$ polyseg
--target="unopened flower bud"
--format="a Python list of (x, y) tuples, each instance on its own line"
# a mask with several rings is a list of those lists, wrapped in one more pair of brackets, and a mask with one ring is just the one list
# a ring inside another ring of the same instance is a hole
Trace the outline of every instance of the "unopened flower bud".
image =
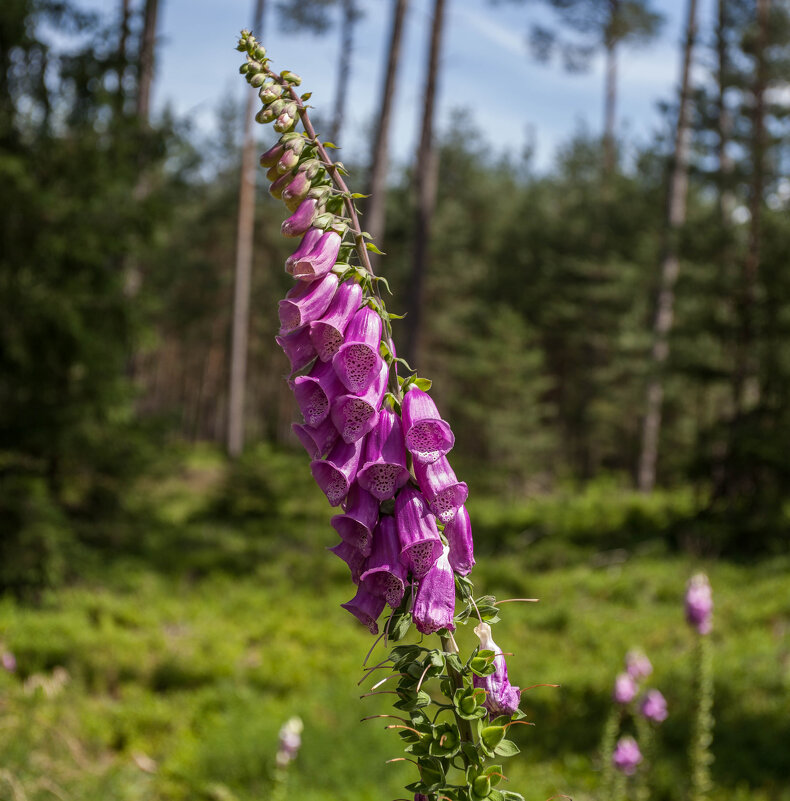
[(267, 171), (266, 175), (267, 179), (271, 182), (276, 181), (280, 177), (281, 173), (277, 169), (277, 165), (275, 164), (270, 167)]
[(249, 81), (251, 85), (255, 88), (260, 87), (263, 83), (265, 79), (264, 73), (260, 73), (253, 74)]
[[(248, 70), (249, 74), (256, 74), (262, 72), (264, 66), (259, 62), (253, 59), (247, 60)], [(265, 75), (264, 78), (265, 81)]]
[[(299, 155), (303, 152), (306, 141), (304, 138), (297, 133), (293, 132), (285, 134), (281, 141), (284, 141), (287, 148)], [(286, 140), (285, 137), (292, 137)]]
[(281, 174), (292, 171), (297, 166), (299, 159), (299, 155), (292, 150), (288, 149), (287, 148), (277, 163), (277, 171)]
[(239, 73), (243, 75), (247, 73), (249, 69), (249, 64), (245, 62), (245, 63), (240, 66), (239, 69)]
[(305, 173), (299, 172), (288, 184), (282, 193), (282, 199), (287, 202), (295, 200), (301, 201), (307, 194), (311, 185), (310, 180)]
[(281, 78), (286, 82), (298, 86), (300, 85), (302, 80), (300, 76), (294, 73), (289, 70), (283, 70), (281, 73)]
[(262, 87), (259, 93), (259, 97), (263, 103), (267, 104), (271, 103), (280, 97), (283, 91), (282, 85), (275, 83), (271, 83)]
[(301, 201), (299, 206), (295, 212), (281, 224), (281, 231), (284, 236), (291, 237), (300, 236), (306, 232), (311, 226), (318, 202), (310, 197)]
[(712, 619), (713, 603), (711, 587), (707, 577), (704, 573), (699, 573), (691, 578), (687, 587), (685, 599), (685, 610), (687, 622), (703, 635), (709, 634), (712, 628)]
[(283, 154), (285, 149), (283, 144), (278, 143), (261, 155), (260, 160), (261, 167), (269, 168), (275, 166), (278, 161)]
[(335, 215), (328, 213), (324, 213), (317, 216), (313, 221), (313, 227), (320, 228), (323, 230), (327, 230), (333, 226), (335, 219)]
[(299, 164), (299, 172), (305, 174), (309, 179), (313, 179), (318, 173), (321, 168), (321, 163), (316, 159), (309, 159)]
[(329, 186), (324, 185), (311, 188), (308, 196), (320, 201), (325, 200), (331, 191)]
[(280, 133), (292, 130), (296, 123), (296, 119), (285, 112), (278, 116), (273, 125), (274, 129)]
[(283, 191), (293, 179), (293, 176), (289, 173), (279, 176), (270, 186), (269, 191), (272, 196), (279, 199), (282, 197)]
[(262, 45), (258, 45), (255, 49), (253, 55), (256, 60), (261, 61), (266, 58), (266, 50)]

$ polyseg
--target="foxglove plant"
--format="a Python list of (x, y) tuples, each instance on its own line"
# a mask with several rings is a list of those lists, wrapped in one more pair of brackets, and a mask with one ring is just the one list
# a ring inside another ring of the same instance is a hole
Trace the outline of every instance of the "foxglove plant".
[[(280, 140), (261, 156), (273, 196), (282, 199), (290, 213), (280, 229), (285, 237), (301, 238), (284, 269), (296, 282), (279, 305), (280, 331), (276, 339), (290, 362), (289, 382), (304, 420), (292, 428), (309, 455), (312, 475), (332, 506), (340, 509), (330, 521), (341, 539), (330, 550), (347, 564), (355, 587), (354, 597), (342, 606), (385, 643), (398, 643), (380, 663), (366, 670), (362, 681), (388, 669), (395, 701), (396, 714), (369, 717), (397, 720), (386, 728), (396, 730), (418, 775), (405, 789), (420, 801), (524, 801), (518, 793), (496, 788), (504, 776), (500, 760), (520, 751), (506, 733), (526, 716), (519, 708), (521, 691), (510, 683), (504, 653), (491, 636), (491, 626), (499, 620), (497, 602), (491, 595), (475, 599), (469, 574), (475, 562), (470, 518), (465, 506), (469, 487), (457, 478), (448, 458), (455, 437), (428, 392), (432, 382), (418, 376), (396, 355), (391, 320), (379, 290), (384, 280), (373, 273), (368, 253), (381, 253), (360, 226), (355, 200), (345, 183), (344, 165), (329, 158), (330, 143), (320, 141), (310, 121), (306, 95), (296, 93), (302, 79), (286, 70), (278, 74), (270, 68), (265, 49), (245, 29), (236, 48), (247, 56), (239, 71), (258, 92), (263, 105), (255, 120), (273, 124)], [(479, 645), (464, 659), (452, 635), (457, 627), (476, 619)], [(413, 626), (420, 638), (414, 645), (402, 642)]]

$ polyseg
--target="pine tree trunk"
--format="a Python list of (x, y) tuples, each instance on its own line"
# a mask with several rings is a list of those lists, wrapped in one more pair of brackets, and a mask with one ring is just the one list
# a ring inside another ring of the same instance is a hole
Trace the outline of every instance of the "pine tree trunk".
[(146, 122), (149, 118), (150, 110), (151, 89), (153, 81), (155, 54), (155, 47), (157, 23), (158, 0), (145, 0), (144, 18), (139, 57), (139, 77), (138, 82), (137, 105), (136, 109), (138, 117)]
[(117, 93), (116, 108), (117, 112), (122, 113), (124, 106), (124, 80), (128, 64), (127, 55), (127, 44), (129, 32), (130, 4), (131, 0), (121, 0), (121, 16), (120, 31), (118, 49), (118, 59), (117, 78), (118, 82)]
[[(245, 112), (245, 129), (242, 156), (236, 247), (229, 396), (227, 424), (227, 450), (230, 457), (237, 457), (242, 452), (244, 445), (244, 403), (247, 361), (250, 295), (253, 248), (256, 167), (254, 129), (254, 115), (257, 92), (249, 90)], [(255, 0), (254, 23), (253, 29), (260, 40), (263, 24), (264, 0)]]
[(603, 171), (605, 176), (609, 176), (613, 172), (616, 161), (615, 129), (616, 123), (617, 64), (617, 55), (615, 42), (609, 42), (606, 46), (604, 121), (603, 152)]
[(755, 321), (754, 316), (761, 247), (761, 222), (765, 176), (765, 151), (766, 147), (765, 116), (765, 94), (767, 86), (767, 66), (765, 52), (768, 40), (770, 0), (757, 0), (756, 6), (757, 24), (755, 79), (753, 94), (751, 144), (752, 166), (752, 178), (749, 202), (750, 219), (747, 249), (741, 278), (740, 307), (740, 331), (733, 388), (736, 416), (742, 415), (747, 409), (756, 405), (759, 401), (760, 390), (757, 372), (757, 357), (755, 351)]
[(408, 5), (408, 0), (393, 0), (393, 14), (386, 72), (383, 86), (381, 107), (372, 151), (368, 192), (371, 196), (367, 204), (365, 227), (372, 236), (372, 240), (380, 246), (384, 237), (386, 217), (386, 194), (389, 159), (388, 141), (391, 115), (395, 92), (395, 81), (399, 59), (403, 25)]
[(355, 5), (355, 0), (343, 0), (342, 4), (343, 12), (341, 23), (341, 37), (336, 94), (333, 120), (329, 134), (330, 141), (339, 144), (345, 119), (347, 92), (350, 79), (352, 53), (353, 49), (354, 29), (359, 15)]
[(431, 223), (435, 205), (437, 186), (437, 158), (433, 134), (433, 121), (437, 92), (439, 57), (444, 17), (445, 0), (435, 0), (429, 52), (420, 141), (416, 158), (415, 180), (416, 188), (416, 207), (413, 262), (406, 303), (407, 313), (405, 332), (405, 346), (403, 354), (412, 367), (416, 366), (422, 320), (422, 311), (425, 275), (427, 271)]
[(638, 473), (638, 486), (642, 492), (651, 492), (655, 484), (664, 390), (664, 369), (669, 353), (669, 336), (673, 325), (674, 291), (679, 272), (678, 239), (680, 229), (685, 221), (690, 140), (690, 69), (696, 32), (696, 0), (688, 0), (688, 11), (677, 124), (673, 160), (669, 184), (663, 253), (660, 269), (660, 286), (653, 332), (653, 343), (642, 436), (642, 443)]

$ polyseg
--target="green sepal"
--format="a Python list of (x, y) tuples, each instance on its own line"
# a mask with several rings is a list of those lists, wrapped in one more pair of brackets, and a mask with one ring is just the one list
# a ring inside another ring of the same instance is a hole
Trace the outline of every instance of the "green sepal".
[(501, 791), (492, 788), (488, 796), (488, 801), (503, 801), (503, 795)]
[(459, 673), (463, 673), (463, 666), (460, 658), (458, 654), (454, 653), (449, 653), (451, 654), (446, 654), (446, 660), (448, 667), (454, 670)]
[(437, 757), (448, 759), (456, 755), (460, 750), (461, 740), (460, 733), (456, 724), (447, 722), (438, 725), (433, 728), (432, 737), (428, 747), (430, 755)]
[(524, 797), (519, 793), (512, 791), (501, 791), (503, 801), (525, 801)]
[(393, 641), (399, 641), (405, 637), (411, 625), (412, 620), (411, 615), (407, 612), (397, 612), (392, 615), (387, 631), (387, 638)]
[(427, 757), (418, 760), (418, 768), (423, 784), (429, 788), (429, 792), (440, 787), (444, 783), (445, 777), (445, 773), (444, 766), (441, 760), (433, 757)]
[(480, 704), (473, 688), (469, 687), (455, 689), (453, 696), (453, 703), (455, 708), (455, 712), (458, 717), (468, 720), (475, 720), (484, 716), (487, 712)]
[(429, 391), (432, 385), (432, 381), (430, 379), (422, 377), (417, 377), (413, 383), (421, 390), (425, 392)]
[(494, 666), (495, 652), (488, 650), (480, 650), (470, 661), (469, 666), (473, 673), (480, 677), (485, 677), (491, 675), (495, 672), (495, 664)]
[(477, 748), (472, 743), (464, 741), (461, 745), (461, 751), (464, 757), (469, 764), (471, 770), (473, 766), (478, 766), (482, 763), (482, 758)]
[(491, 765), (485, 769), (484, 774), (490, 778), (491, 783), (492, 787), (496, 786), (502, 779), (502, 775), (492, 775), (495, 774), (502, 774), (502, 765)]
[(521, 751), (512, 740), (504, 739), (494, 748), (494, 753), (499, 756), (510, 757), (517, 755)]

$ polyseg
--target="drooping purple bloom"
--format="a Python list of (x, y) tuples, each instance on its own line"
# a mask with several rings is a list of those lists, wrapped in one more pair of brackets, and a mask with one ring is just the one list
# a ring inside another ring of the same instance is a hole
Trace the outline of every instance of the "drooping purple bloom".
[(329, 416), (330, 408), (333, 401), (344, 389), (337, 378), (330, 364), (316, 360), (308, 375), (300, 376), (293, 380), (293, 387), (295, 398), (306, 423), (311, 426), (318, 426)]
[(346, 443), (340, 438), (332, 448), (326, 460), (313, 460), (310, 466), (313, 477), (327, 497), (332, 506), (338, 506), (346, 497), (356, 474), (363, 445), (362, 439), (352, 443)]
[(456, 573), (463, 576), (468, 575), (475, 563), (473, 549), (473, 542), (470, 518), (465, 506), (461, 506), (455, 516), (446, 524), (443, 532), (449, 546), (449, 557), (450, 565)]
[(283, 144), (279, 142), (262, 154), (259, 161), (261, 166), (267, 168), (274, 167), (282, 155), (285, 148)]
[(331, 271), (336, 261), (341, 243), (341, 237), (333, 230), (322, 234), (318, 241), (309, 252), (294, 259), (286, 266), (286, 271), (294, 278), (305, 281), (314, 281)]
[(652, 673), (652, 665), (646, 655), (642, 651), (632, 650), (627, 653), (625, 660), (627, 673), (636, 680), (646, 677)]
[(327, 549), (347, 563), (350, 570), (352, 581), (359, 585), (361, 574), (365, 568), (367, 557), (357, 548), (342, 539), (338, 544)]
[(416, 463), (432, 463), (449, 452), (454, 444), (454, 436), (448, 423), (441, 419), (435, 404), (428, 394), (414, 386), (404, 396), (402, 407), (403, 422), (406, 445)]
[(377, 619), (381, 614), (386, 603), (384, 598), (371, 593), (362, 586), (359, 586), (355, 597), (350, 601), (341, 605), (345, 609), (350, 612), (360, 620), (360, 622), (367, 626), (369, 630), (373, 635), (378, 634), (378, 630)]
[(637, 694), (637, 686), (635, 681), (628, 673), (624, 672), (617, 675), (613, 691), (613, 698), (617, 703), (625, 705), (631, 702)]
[[(293, 178), (292, 173), (285, 173), (274, 179), (269, 188), (270, 195), (281, 200), (284, 190)], [(271, 172), (276, 172), (276, 165), (270, 169), (267, 178)]]
[(362, 300), (363, 293), (361, 285), (352, 280), (347, 280), (340, 285), (324, 316), (319, 320), (312, 322), (310, 326), (310, 335), (320, 359), (326, 362), (332, 359), (343, 343), (344, 334), (351, 320), (355, 314)]
[(421, 493), (408, 484), (396, 495), (395, 508), (395, 517), (401, 549), (401, 561), (409, 568), (416, 579), (422, 578), (441, 555), (443, 548), (434, 517)]
[(612, 756), (612, 762), (616, 769), (624, 774), (629, 776), (634, 774), (638, 765), (642, 760), (642, 756), (637, 742), (631, 737), (621, 737), (618, 742)]
[(315, 247), (323, 235), (323, 231), (318, 228), (311, 227), (302, 238), (299, 245), (293, 253), (286, 259), (285, 266), (285, 271), (290, 274), (295, 264), (303, 257), (310, 253)]
[(388, 372), (387, 364), (380, 360), (380, 370), (378, 375), (362, 396), (351, 394), (340, 395), (333, 401), (330, 412), (332, 420), (344, 441), (350, 442), (356, 441), (363, 437), (375, 427), (378, 421), (379, 409), (386, 387)]
[(685, 598), (685, 613), (687, 622), (695, 628), (701, 635), (707, 635), (712, 630), (712, 619), (713, 603), (711, 587), (707, 577), (704, 573), (698, 573), (689, 580)]
[(275, 337), (275, 341), (283, 350), (291, 365), (291, 373), (301, 370), (307, 366), (317, 355), (309, 334), (309, 326), (305, 325), (293, 330), (286, 334)]
[(277, 171), (281, 174), (288, 172), (292, 172), (297, 165), (300, 157), (299, 153), (292, 149), (287, 149), (279, 159), (276, 165)]
[(384, 598), (394, 610), (399, 606), (404, 595), (407, 579), (407, 571), (400, 561), (400, 546), (395, 521), (392, 516), (382, 516), (374, 532), (372, 550), (365, 569), (360, 578), (361, 584), (373, 594)]
[(393, 498), (395, 494), (409, 479), (405, 449), (400, 418), (396, 413), (387, 409), (382, 409), (379, 414), (378, 422), (367, 438), (364, 458), (357, 479), (361, 485), (379, 500)]
[(667, 705), (666, 700), (661, 692), (655, 688), (647, 691), (640, 705), (640, 711), (645, 718), (658, 723), (663, 722), (668, 716)]
[(455, 630), (453, 619), (455, 611), (455, 580), (448, 556), (448, 548), (445, 546), (437, 560), (419, 581), (412, 611), (412, 618), (418, 630), (424, 634), (431, 634), (441, 629)]
[(350, 488), (346, 502), (344, 513), (333, 517), (330, 522), (343, 540), (356, 548), (365, 556), (370, 555), (372, 543), (373, 531), (378, 520), (379, 512), (379, 505), (376, 499), (356, 482)]
[(321, 424), (314, 426), (304, 425), (296, 423), (292, 424), (292, 430), (305, 448), (311, 460), (318, 460), (326, 455), (338, 439), (339, 435), (331, 420), (327, 418)]
[(287, 203), (292, 202), (298, 203), (304, 198), (311, 188), (311, 182), (305, 172), (298, 172), (282, 191), (282, 200)]
[(466, 502), (468, 495), (468, 488), (465, 482), (459, 482), (446, 457), (442, 456), (433, 462), (428, 464), (414, 462), (414, 470), (419, 486), (429, 503), (431, 509), (440, 521), (446, 524), (450, 522), (460, 508)]
[(520, 691), (518, 687), (510, 684), (508, 677), (507, 665), (501, 648), (494, 642), (489, 623), (481, 622), (474, 630), (480, 641), (480, 650), (494, 651), (495, 657), (493, 662), (495, 669), (494, 673), (484, 677), (473, 675), (473, 685), (486, 690), (486, 697), (484, 705), (492, 718), (502, 715), (512, 715), (517, 711), (520, 701)]
[(332, 272), (317, 281), (308, 283), (300, 282), (288, 292), (285, 299), (279, 301), (279, 315), (281, 326), (281, 335), (321, 317), (327, 309), (333, 297), (338, 286), (338, 277)]
[(338, 377), (351, 393), (358, 395), (363, 394), (379, 372), (383, 361), (378, 352), (382, 333), (382, 322), (380, 317), (372, 308), (364, 307), (355, 313), (345, 333), (344, 341), (333, 358), (333, 364)]
[(310, 227), (316, 211), (317, 201), (313, 198), (306, 198), (300, 204), (297, 210), (281, 224), (281, 235), (288, 237), (294, 237), (303, 235)]

